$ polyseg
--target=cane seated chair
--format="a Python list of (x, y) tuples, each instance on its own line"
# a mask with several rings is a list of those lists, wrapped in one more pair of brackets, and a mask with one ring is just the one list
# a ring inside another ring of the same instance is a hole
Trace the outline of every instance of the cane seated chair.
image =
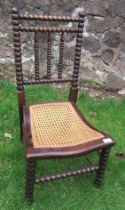
[[(26, 168), (26, 197), (29, 202), (32, 202), (33, 198), (34, 184), (36, 184), (47, 181), (76, 175), (81, 173), (96, 172), (95, 184), (98, 186), (101, 184), (110, 149), (114, 145), (114, 141), (107, 135), (94, 128), (89, 124), (81, 113), (76, 104), (78, 91), (78, 81), (80, 62), (80, 57), (81, 51), (84, 20), (84, 15), (79, 13), (79, 17), (59, 16), (50, 16), (28, 15), (20, 14), (16, 8), (12, 8), (13, 36), (15, 57), (16, 75), (18, 96), (19, 106), (21, 135), (23, 136), (25, 146)], [(70, 171), (66, 173), (62, 173), (44, 177), (35, 177), (35, 171), (36, 161), (51, 158), (64, 158), (79, 155), (84, 155), (101, 149), (99, 165), (92, 165), (86, 168)], [(35, 84), (56, 83), (60, 82), (67, 82), (71, 83), (69, 98), (67, 101), (59, 102), (49, 102), (26, 105), (25, 96), (25, 85)], [(21, 54), (21, 42), (20, 33), (22, 33), (33, 32), (35, 35), (34, 41), (35, 55), (35, 79), (33, 80), (29, 79), (28, 81), (23, 78)], [(65, 33), (76, 33), (76, 42), (74, 64), (73, 74), (72, 78), (62, 79), (62, 69), (64, 45), (64, 37)], [(51, 79), (51, 33), (55, 33), (53, 32), (61, 33), (60, 46), (58, 79)], [(43, 79), (40, 78), (39, 69), (39, 48), (38, 32), (46, 32), (48, 36), (47, 63), (47, 77)], [(39, 25), (37, 21), (46, 21), (50, 22), (54, 21), (78, 23), (77, 28), (71, 27), (43, 27)], [(24, 20), (31, 23), (33, 21), (33, 26), (24, 26), (22, 20)]]

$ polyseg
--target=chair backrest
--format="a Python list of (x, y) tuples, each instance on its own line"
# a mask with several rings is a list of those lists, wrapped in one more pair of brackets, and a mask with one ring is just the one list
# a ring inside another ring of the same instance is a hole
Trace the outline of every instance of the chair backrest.
[[(80, 62), (81, 51), (83, 32), (84, 19), (84, 15), (80, 13), (78, 17), (62, 16), (34, 15), (30, 15), (32, 14), (26, 15), (20, 14), (17, 8), (13, 8), (12, 11), (13, 36), (14, 46), (15, 61), (16, 71), (16, 77), (18, 94), (20, 110), (22, 113), (22, 107), (25, 103), (25, 96), (24, 87), (25, 85), (36, 84), (55, 83), (59, 83), (70, 82), (71, 84), (69, 99), (74, 101), (76, 102), (78, 90), (78, 82)], [(22, 65), (21, 39), (20, 35), (23, 31), (25, 33), (30, 32), (34, 32), (34, 47), (35, 69), (35, 78), (31, 80), (30, 78), (28, 81), (23, 78)], [(64, 45), (64, 37), (65, 33), (71, 33), (76, 34), (76, 41), (74, 61), (73, 75), (72, 78), (62, 78), (63, 65)], [(46, 79), (42, 79), (40, 78), (39, 69), (39, 38), (38, 33), (41, 32), (46, 32), (48, 36), (47, 51), (47, 72)], [(58, 78), (56, 79), (52, 79), (51, 76), (51, 47), (52, 43), (51, 38), (53, 32), (59, 33), (61, 34), (60, 43), (59, 57), (58, 74)], [(69, 24), (73, 26), (69, 27), (53, 26), (43, 27), (39, 24), (38, 25), (38, 21), (45, 22), (54, 22), (58, 22), (77, 23), (77, 27), (75, 29), (73, 25), (74, 24)], [(26, 26), (24, 23), (25, 21), (27, 24)]]

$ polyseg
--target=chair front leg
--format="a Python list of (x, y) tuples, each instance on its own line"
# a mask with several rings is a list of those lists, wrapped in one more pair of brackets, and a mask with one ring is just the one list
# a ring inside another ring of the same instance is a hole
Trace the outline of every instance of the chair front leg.
[(95, 182), (94, 183), (97, 187), (101, 186), (105, 170), (106, 166), (106, 165), (110, 151), (111, 147), (106, 148), (102, 149), (102, 151), (100, 155), (99, 166), (99, 168), (96, 174)]
[(27, 202), (31, 204), (33, 200), (34, 182), (35, 184), (35, 173), (36, 161), (31, 160), (27, 160), (26, 167), (26, 192), (25, 196), (26, 194), (26, 200), (29, 201)]

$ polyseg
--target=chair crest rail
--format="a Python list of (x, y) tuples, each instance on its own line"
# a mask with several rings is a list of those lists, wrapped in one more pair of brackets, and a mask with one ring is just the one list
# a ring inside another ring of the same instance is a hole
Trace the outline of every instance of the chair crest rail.
[(29, 15), (31, 14), (27, 15), (19, 14), (19, 18), (21, 19), (28, 20), (38, 20), (49, 21), (47, 20), (52, 21), (63, 21), (78, 22), (79, 20), (79, 18), (78, 17), (64, 16), (56, 16), (42, 15)]

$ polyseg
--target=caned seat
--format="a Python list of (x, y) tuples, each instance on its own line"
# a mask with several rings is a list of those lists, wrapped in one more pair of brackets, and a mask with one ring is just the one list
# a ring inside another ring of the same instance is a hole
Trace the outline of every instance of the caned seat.
[(105, 136), (103, 134), (90, 127), (84, 120), (80, 117), (73, 106), (70, 102), (59, 102), (55, 103), (46, 103), (35, 105), (31, 105), (29, 108), (30, 111), (31, 129), (33, 144), (34, 148), (48, 148), (69, 147), (74, 146), (88, 142), (94, 141), (100, 139), (101, 139)]

